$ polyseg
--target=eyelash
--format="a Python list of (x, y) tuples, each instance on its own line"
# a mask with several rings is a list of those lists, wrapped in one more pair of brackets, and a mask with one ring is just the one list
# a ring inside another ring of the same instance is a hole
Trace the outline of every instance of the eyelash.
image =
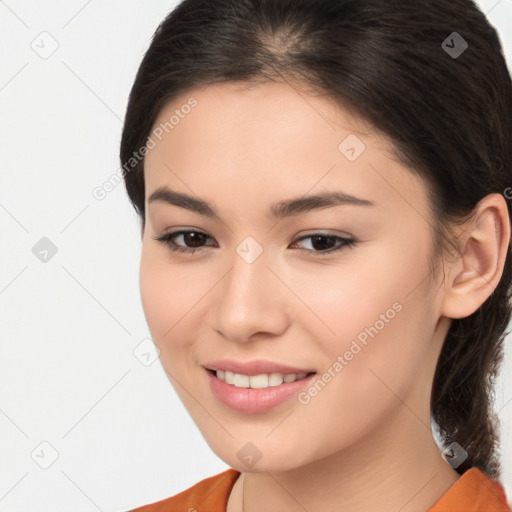
[[(153, 239), (163, 244), (171, 251), (177, 253), (185, 253), (191, 255), (194, 253), (203, 249), (203, 247), (197, 248), (183, 248), (182, 246), (178, 246), (173, 240), (174, 237), (181, 235), (192, 233), (196, 233), (211, 238), (207, 235), (199, 231), (191, 230), (181, 230), (154, 237)], [(313, 234), (302, 237), (293, 242), (294, 244), (306, 239), (318, 236), (335, 239), (337, 241), (342, 243), (338, 245), (338, 247), (324, 251), (316, 251), (308, 249), (299, 249), (308, 252), (312, 252), (319, 256), (327, 255), (338, 252), (346, 248), (352, 247), (356, 245), (356, 240), (351, 238), (346, 238), (334, 235), (322, 233), (313, 233)]]

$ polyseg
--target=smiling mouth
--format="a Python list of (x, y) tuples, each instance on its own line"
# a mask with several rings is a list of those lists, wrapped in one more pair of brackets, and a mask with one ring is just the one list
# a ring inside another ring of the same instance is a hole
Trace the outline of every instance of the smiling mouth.
[(209, 372), (220, 380), (228, 384), (238, 388), (264, 389), (266, 388), (279, 386), (287, 383), (291, 383), (308, 378), (310, 376), (315, 374), (317, 372), (282, 374), (284, 373), (264, 373), (251, 376), (230, 371), (208, 369)]

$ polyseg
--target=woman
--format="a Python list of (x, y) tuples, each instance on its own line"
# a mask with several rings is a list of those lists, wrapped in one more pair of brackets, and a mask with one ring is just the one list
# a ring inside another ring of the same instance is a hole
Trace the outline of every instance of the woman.
[(497, 422), (492, 409), (492, 386), (502, 358), (502, 346), (511, 313), (510, 200), (507, 191), (512, 183), (512, 85), (497, 35), (477, 6), (469, 0), (384, 1), (380, 0), (185, 0), (159, 26), (137, 74), (128, 103), (120, 153), (128, 195), (141, 220), (140, 292), (146, 319), (166, 374), (212, 450), (232, 468), (170, 498), (136, 510), (141, 511), (299, 511), (510, 511), (499, 477)]

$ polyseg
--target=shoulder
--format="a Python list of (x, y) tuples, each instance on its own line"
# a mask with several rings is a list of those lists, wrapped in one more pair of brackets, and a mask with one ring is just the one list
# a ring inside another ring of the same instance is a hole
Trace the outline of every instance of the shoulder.
[(225, 512), (228, 498), (232, 488), (240, 473), (231, 468), (221, 473), (205, 479), (201, 481), (180, 493), (160, 501), (134, 509), (129, 512), (172, 512), (176, 511), (183, 512)]
[(492, 479), (476, 467), (472, 467), (464, 472), (459, 478), (448, 490), (427, 512), (509, 512), (512, 510), (511, 506), (508, 502), (503, 488), (499, 482)]

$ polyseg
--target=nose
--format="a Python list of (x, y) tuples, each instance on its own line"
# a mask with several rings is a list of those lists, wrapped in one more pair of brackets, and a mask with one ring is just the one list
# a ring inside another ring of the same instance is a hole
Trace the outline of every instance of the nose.
[(249, 262), (234, 250), (234, 254), (230, 261), (231, 267), (219, 284), (215, 293), (212, 297), (213, 305), (213, 326), (218, 333), (227, 339), (239, 343), (243, 343), (267, 337), (278, 336), (285, 332), (289, 325), (289, 311), (287, 305), (291, 303), (290, 292), (280, 279), (275, 275), (280, 273), (271, 268), (272, 264), (264, 251), (256, 260)]

